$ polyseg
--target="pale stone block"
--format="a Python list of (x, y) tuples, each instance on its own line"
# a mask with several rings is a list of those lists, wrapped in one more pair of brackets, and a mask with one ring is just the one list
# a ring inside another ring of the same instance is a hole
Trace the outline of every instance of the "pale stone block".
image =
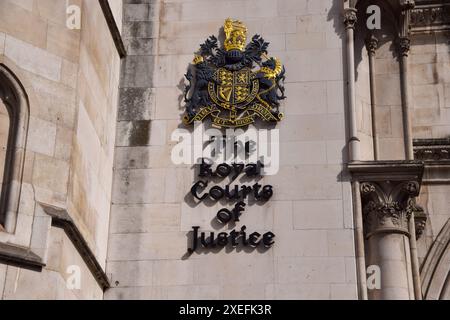
[(110, 274), (111, 284), (113, 288), (128, 287), (136, 287), (151, 286), (153, 283), (153, 261), (121, 261), (117, 262), (108, 262), (106, 271), (109, 276)]
[(61, 79), (61, 83), (75, 89), (76, 87), (77, 82), (78, 78), (78, 64), (70, 62), (64, 59), (62, 61)]
[(184, 300), (216, 300), (221, 299), (221, 288), (217, 285), (191, 285), (187, 286), (174, 286), (166, 287), (167, 293), (167, 299)]
[(281, 165), (300, 165), (307, 164), (311, 165), (314, 164), (318, 165), (327, 163), (327, 151), (326, 142), (318, 141), (306, 142), (300, 141), (298, 142), (289, 142), (280, 144), (280, 159)]
[(263, 19), (247, 20), (244, 18), (245, 21), (249, 30), (249, 34), (259, 34), (265, 37), (272, 35), (287, 34), (293, 34), (297, 32), (297, 26), (296, 17), (270, 17)]
[(265, 290), (266, 286), (265, 284), (256, 284), (242, 285), (233, 283), (231, 284), (225, 285), (221, 287), (221, 299), (226, 300), (251, 300), (249, 299), (263, 300), (266, 298), (266, 294)]
[(444, 107), (446, 108), (450, 108), (450, 83), (446, 84), (445, 84), (444, 88), (445, 94), (445, 103)]
[(4, 54), (5, 44), (6, 35), (4, 33), (0, 32), (0, 55), (3, 55)]
[(389, 107), (381, 106), (377, 106), (376, 110), (377, 128), (377, 133), (379, 137), (389, 137), (392, 135), (391, 108)]
[[(333, 1), (325, 0), (318, 0), (316, 1), (308, 1), (307, 4), (307, 10), (309, 14), (317, 15), (320, 14), (325, 14), (329, 13), (329, 14), (333, 13), (332, 8), (333, 7), (339, 7), (334, 5)], [(335, 9), (338, 13), (340, 8), (333, 8)]]
[[(329, 80), (343, 80), (343, 67), (344, 63), (341, 49), (307, 49), (309, 50), (304, 50), (292, 52), (288, 52), (284, 58), (286, 69), (289, 70), (289, 75), (288, 82), (316, 81)], [(311, 61), (312, 56), (317, 57)]]
[(413, 98), (412, 100), (414, 108), (444, 108), (444, 86), (441, 82), (440, 84), (428, 85), (413, 86)]
[(272, 253), (269, 251), (264, 254), (256, 251), (251, 252), (241, 252), (232, 255), (225, 252), (220, 252), (220, 259), (213, 255), (202, 255), (201, 258), (195, 259), (194, 272), (194, 282), (197, 284), (207, 285), (214, 284), (227, 285), (232, 277), (234, 282), (243, 285), (249, 285), (266, 284), (274, 282), (275, 278), (275, 268)]
[(358, 289), (356, 284), (331, 284), (331, 299), (334, 300), (357, 300), (358, 298)]
[(273, 230), (274, 234), (292, 231), (294, 230), (293, 225), (293, 206), (292, 202), (288, 201), (275, 201), (271, 200), (269, 206), (273, 207)]
[(379, 154), (380, 160), (400, 160), (404, 159), (405, 155), (404, 148), (404, 142), (402, 138), (380, 138), (379, 143)]
[(35, 217), (33, 221), (32, 233), (31, 237), (30, 246), (33, 252), (42, 258), (44, 263), (46, 262), (47, 254), (48, 243), (48, 239), (50, 234), (51, 224), (51, 219), (50, 215), (45, 217)]
[(390, 117), (392, 133), (391, 137), (398, 138), (402, 138), (404, 133), (403, 126), (403, 114), (402, 107), (400, 106), (392, 106), (391, 109), (391, 119)]
[(310, 201), (295, 201), (294, 204), (293, 221), (295, 229), (305, 230), (310, 229), (338, 229), (343, 228), (343, 215), (342, 200), (312, 200)]
[(345, 137), (345, 123), (343, 114), (329, 114), (325, 115), (292, 115), (283, 120), (283, 126), (280, 126), (280, 141), (304, 141), (333, 140)]
[(150, 204), (148, 205), (113, 205), (111, 215), (110, 233), (137, 233), (141, 232), (145, 233), (150, 232), (157, 232), (178, 231), (180, 227), (180, 204)]
[(53, 23), (49, 23), (47, 31), (47, 48), (48, 52), (52, 53), (58, 56), (66, 59), (74, 63), (78, 62), (79, 56), (80, 32), (79, 30), (71, 30), (67, 28), (61, 28), (61, 25), (57, 25)]
[(326, 48), (326, 38), (325, 33), (318, 33), (300, 34), (290, 34), (286, 35), (286, 46), (287, 50), (296, 50), (315, 49), (319, 49)]
[(194, 261), (190, 260), (160, 260), (158, 261), (154, 261), (153, 270), (153, 281), (154, 285), (159, 286), (184, 285), (189, 285), (194, 284)]
[(349, 229), (345, 230), (327, 230), (328, 248), (328, 252), (329, 256), (342, 257), (352, 257), (355, 255), (353, 230)]
[[(40, 17), (58, 24), (64, 27), (66, 26), (66, 18), (67, 20), (66, 7), (67, 7), (66, 2), (57, 0), (47, 0), (43, 1), (38, 1), (36, 4), (36, 9)], [(70, 1), (73, 3), (78, 4), (81, 8), (80, 3), (74, 3), (74, 1)]]
[(39, 48), (33, 46), (27, 43), (9, 36), (7, 36), (5, 43), (5, 54), (6, 56), (24, 69), (48, 79), (59, 82), (61, 74), (62, 60), (61, 58)]
[(33, 0), (6, 0), (6, 1), (18, 6), (31, 12), (33, 8)]
[(32, 216), (34, 213), (35, 206), (34, 195), (34, 191), (32, 185), (28, 183), (22, 183), (22, 185), (20, 199), (19, 211), (20, 213)]
[[(13, 37), (18, 38), (37, 47), (42, 48), (46, 48), (47, 27), (47, 23), (45, 19), (43, 19), (26, 8), (21, 7), (25, 2), (18, 3), (10, 1), (0, 1), (0, 30), (5, 33)], [(17, 21), (21, 21), (21, 23), (17, 23)]]
[(436, 71), (435, 65), (433, 64), (419, 64), (415, 65), (413, 64), (410, 69), (411, 77), (411, 85), (415, 85), (434, 84), (439, 82), (438, 78), (438, 74)]
[(130, 287), (128, 288), (112, 288), (106, 291), (104, 297), (105, 300), (139, 300), (137, 299), (148, 300), (150, 299), (155, 300), (168, 300), (168, 293), (169, 287)]
[(344, 258), (308, 257), (280, 257), (277, 261), (277, 279), (278, 283), (283, 284), (324, 283), (345, 283), (345, 267)]
[(184, 106), (183, 98), (184, 100), (183, 93), (179, 88), (158, 88), (156, 91), (156, 106), (155, 119), (177, 119), (181, 120), (184, 113), (183, 105)]
[(322, 82), (302, 82), (298, 83), (286, 83), (285, 87), (286, 91), (287, 99), (283, 102), (285, 107), (285, 115), (297, 115), (320, 114), (325, 114), (327, 111), (327, 90), (326, 83)]
[(108, 257), (109, 261), (143, 260), (162, 259), (180, 259), (186, 254), (187, 250), (188, 239), (185, 232), (160, 232), (162, 233), (142, 234), (114, 234), (110, 235)]
[(346, 282), (349, 283), (357, 283), (357, 279), (356, 262), (356, 258), (354, 257), (347, 257), (345, 258), (346, 278)]
[(302, 285), (294, 284), (271, 284), (266, 286), (266, 298), (269, 299), (294, 300), (323, 300), (330, 299), (330, 289), (328, 284), (300, 284)]
[(347, 161), (348, 156), (346, 151), (347, 151), (345, 140), (328, 140), (330, 141), (326, 141), (326, 153), (327, 163), (330, 164), (337, 164), (346, 163)]
[(55, 124), (60, 124), (69, 128), (73, 128), (74, 126), (76, 105), (75, 106), (76, 93), (74, 89), (69, 87), (30, 73), (26, 74), (29, 77), (34, 95), (35, 101), (31, 100), (29, 103), (35, 107), (30, 110), (32, 115)]
[(380, 75), (381, 76), (376, 77), (376, 84), (377, 92), (383, 93), (377, 96), (377, 104), (382, 106), (399, 105), (401, 104), (401, 99), (400, 92), (401, 94), (400, 85), (400, 80), (398, 75), (388, 75), (384, 76)]
[(282, 1), (279, 1), (278, 8), (278, 14), (281, 16), (298, 16), (307, 15), (308, 13), (308, 1), (306, 0), (286, 0)]
[[(44, 269), (41, 273), (24, 269), (13, 268), (8, 268), (8, 275), (3, 298), (7, 300), (55, 300), (57, 296), (57, 292), (58, 280), (57, 282), (58, 273)], [(45, 284), (46, 290), (42, 290), (42, 284)]]
[(30, 141), (28, 145), (31, 150), (37, 153), (49, 156), (53, 156), (55, 151), (56, 134), (57, 128), (53, 123), (42, 120), (34, 117), (30, 117), (28, 141)]
[(268, 176), (264, 178), (264, 183), (275, 186), (274, 197), (270, 201), (279, 200), (301, 200), (324, 199), (335, 200), (342, 199), (342, 187), (338, 181), (341, 170), (339, 166), (322, 166), (305, 165), (300, 167), (281, 167), (278, 173), (273, 176)]
[(327, 81), (327, 104), (328, 108), (327, 109), (328, 113), (335, 114), (343, 114), (345, 111), (345, 107), (344, 103), (345, 99), (345, 86), (343, 81)]
[(3, 264), (1, 265), (0, 266), (0, 289), (2, 293), (4, 291), (4, 287), (6, 278), (7, 266)]
[(186, 74), (188, 66), (192, 61), (193, 57), (192, 53), (188, 55), (172, 55), (158, 56), (156, 57), (155, 68), (156, 72), (154, 73), (153, 86), (157, 88), (162, 87), (170, 87), (174, 88), (178, 86), (183, 80), (184, 83), (185, 79), (184, 74)]
[(78, 112), (78, 117), (76, 133), (76, 141), (79, 148), (76, 150), (80, 152), (81, 159), (89, 165), (91, 169), (97, 170), (100, 164), (100, 156), (101, 144), (99, 140), (98, 136), (95, 130), (94, 125), (91, 120), (82, 101), (81, 100)]
[(34, 165), (33, 176), (33, 184), (37, 187), (60, 193), (66, 193), (67, 189), (67, 185), (69, 173), (69, 166), (67, 162), (48, 157), (44, 155), (36, 154)]
[(125, 7), (129, 4), (125, 4), (123, 1), (119, 0), (108, 0), (109, 4), (117, 27), (120, 32), (122, 31), (122, 22), (124, 19), (124, 14)]
[(298, 230), (294, 231), (279, 233), (276, 236), (276, 245), (273, 249), (276, 257), (315, 257), (328, 256), (327, 231), (323, 230)]
[(61, 159), (67, 161), (69, 161), (71, 157), (72, 147), (72, 145), (73, 131), (65, 128), (63, 127), (57, 127), (56, 135), (55, 152), (54, 154), (56, 158)]

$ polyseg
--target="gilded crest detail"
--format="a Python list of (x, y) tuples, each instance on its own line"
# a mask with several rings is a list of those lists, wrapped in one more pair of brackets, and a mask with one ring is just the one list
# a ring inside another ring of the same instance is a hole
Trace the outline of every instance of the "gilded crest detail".
[(283, 82), (285, 78), (285, 70), (280, 60), (267, 56), (268, 43), (259, 35), (255, 35), (250, 43), (246, 45), (247, 37), (247, 28), (241, 21), (226, 19), (224, 26), (225, 40), (221, 49), (218, 40), (215, 36), (209, 37), (196, 53), (192, 64), (185, 76), (189, 82), (185, 89), (186, 112), (184, 118), (184, 124), (189, 125), (196, 121), (202, 121), (208, 118), (212, 119), (213, 125), (220, 127), (243, 127), (255, 122), (258, 118), (264, 121), (275, 123), (283, 119), (283, 115), (279, 110), (281, 100), (285, 99)]

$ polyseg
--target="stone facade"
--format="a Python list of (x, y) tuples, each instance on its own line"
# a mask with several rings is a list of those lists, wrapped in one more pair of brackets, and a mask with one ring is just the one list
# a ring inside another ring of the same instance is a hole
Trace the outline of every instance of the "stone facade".
[[(448, 211), (449, 169), (448, 154), (450, 85), (448, 20), (426, 14), (440, 1), (390, 1), (388, 5), (368, 0), (69, 0), (0, 0), (0, 101), (0, 176), (3, 188), (0, 217), (0, 298), (6, 299), (448, 299), (449, 215)], [(277, 174), (263, 177), (258, 183), (274, 186), (274, 196), (265, 204), (249, 204), (238, 225), (263, 233), (269, 230), (276, 234), (275, 246), (267, 250), (226, 249), (188, 254), (187, 243), (193, 226), (213, 232), (230, 231), (214, 223), (214, 215), (229, 203), (196, 204), (188, 192), (198, 178), (192, 165), (175, 165), (171, 159), (173, 130), (182, 128), (184, 75), (201, 43), (212, 34), (223, 40), (221, 27), (228, 16), (246, 23), (249, 37), (257, 33), (270, 43), (268, 55), (278, 57), (286, 67), (286, 98), (280, 106), (285, 118), (275, 127), (280, 130), (280, 167)], [(381, 30), (372, 33), (366, 29), (366, 7), (372, 4), (381, 5)], [(68, 29), (69, 7), (81, 9), (81, 29)], [(381, 271), (381, 287), (372, 288), (365, 269), (377, 266)], [(79, 272), (80, 286), (70, 287)], [(8, 128), (17, 123), (14, 136)], [(17, 116), (8, 115), (9, 110), (17, 110)]]

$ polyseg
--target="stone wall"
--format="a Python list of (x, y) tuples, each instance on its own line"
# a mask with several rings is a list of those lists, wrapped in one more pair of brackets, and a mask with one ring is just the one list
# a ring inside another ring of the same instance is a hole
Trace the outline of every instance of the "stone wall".
[[(10, 233), (0, 232), (0, 241), (28, 248), (40, 256), (47, 266), (41, 273), (13, 267), (0, 266), (0, 292), (4, 292), (4, 299), (29, 298), (79, 298), (102, 299), (103, 292), (64, 232), (51, 226), (51, 218), (43, 212), (39, 203), (65, 209), (75, 222), (101, 265), (105, 266), (111, 196), (113, 152), (114, 144), (120, 59), (100, 7), (97, 1), (75, 0), (66, 1), (56, 0), (0, 0), (0, 62), (13, 71), (24, 87), (29, 100), (30, 115), (20, 204), (15, 232)], [(66, 4), (77, 4), (82, 10), (82, 30), (71, 30), (66, 27)], [(81, 267), (82, 288), (69, 293), (66, 289), (67, 267), (71, 265), (77, 265)], [(116, 3), (116, 11), (121, 9)]]
[[(122, 76), (117, 132), (114, 187), (107, 269), (115, 287), (104, 293), (107, 299), (127, 298), (232, 299), (270, 298), (281, 299), (334, 299), (357, 298), (350, 185), (342, 166), (345, 148), (344, 92), (341, 8), (336, 0), (299, 0), (174, 1), (125, 0), (124, 5), (123, 36), (129, 55), (125, 60)], [(187, 235), (193, 224), (212, 232), (211, 221), (219, 207), (200, 205), (193, 209), (186, 195), (197, 177), (191, 167), (173, 166), (169, 154), (175, 143), (170, 141), (171, 132), (181, 125), (181, 86), (186, 69), (199, 45), (210, 35), (218, 35), (226, 17), (242, 20), (249, 27), (249, 38), (257, 32), (271, 43), (269, 54), (278, 57), (285, 63), (287, 71), (286, 93), (288, 97), (283, 106), (286, 117), (279, 125), (281, 140), (281, 168), (277, 175), (266, 177), (259, 183), (274, 185), (275, 195), (267, 204), (250, 206), (242, 218), (241, 224), (258, 231), (271, 230), (277, 235), (275, 247), (265, 252), (223, 251), (206, 254), (194, 254), (186, 259)]]
[(6, 149), (8, 140), (9, 130), (9, 119), (8, 112), (6, 108), (2, 102), (0, 100), (0, 194), (1, 194), (3, 179), (3, 173), (4, 175), (3, 169), (5, 165)]
[(416, 35), (412, 37), (411, 59), (411, 67), (412, 77), (411, 81), (412, 93), (414, 138), (450, 138), (450, 49), (449, 45), (450, 37), (450, 33), (440, 33), (421, 35)]

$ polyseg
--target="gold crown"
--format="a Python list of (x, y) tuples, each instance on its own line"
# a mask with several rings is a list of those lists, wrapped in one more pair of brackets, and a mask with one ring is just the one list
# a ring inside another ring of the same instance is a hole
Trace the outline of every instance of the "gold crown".
[(194, 58), (193, 63), (194, 64), (196, 65), (201, 63), (204, 62), (204, 58), (201, 55), (195, 54)]
[(245, 47), (246, 43), (247, 31), (247, 27), (240, 21), (227, 18), (224, 25), (225, 39), (224, 46), (226, 51), (235, 50), (243, 51)]

